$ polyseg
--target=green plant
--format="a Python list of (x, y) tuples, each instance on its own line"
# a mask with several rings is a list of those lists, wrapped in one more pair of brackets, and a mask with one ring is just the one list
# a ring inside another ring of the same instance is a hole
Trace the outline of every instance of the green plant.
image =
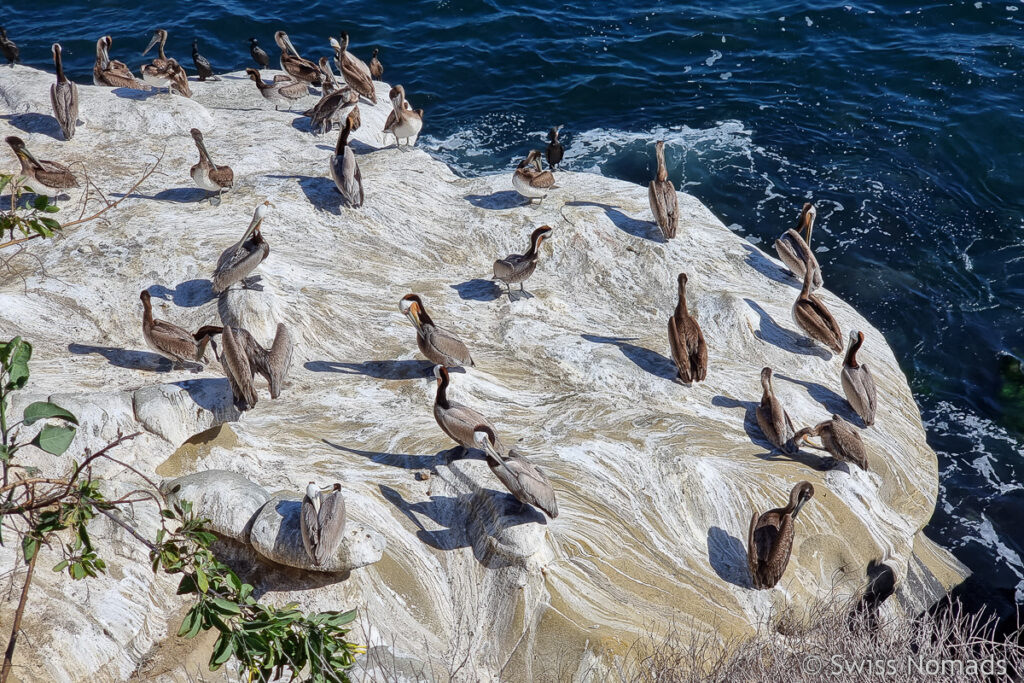
[(0, 213), (0, 238), (7, 232), (9, 239), (13, 240), (17, 231), (25, 237), (36, 235), (45, 238), (51, 237), (62, 228), (61, 224), (55, 219), (46, 215), (58, 212), (59, 208), (49, 200), (46, 195), (37, 194), (31, 206), (22, 209), (20, 200), (25, 191), (32, 191), (31, 186), (26, 183), (27, 179), (19, 175), (0, 174), (0, 193), (6, 188), (10, 190), (10, 209)]

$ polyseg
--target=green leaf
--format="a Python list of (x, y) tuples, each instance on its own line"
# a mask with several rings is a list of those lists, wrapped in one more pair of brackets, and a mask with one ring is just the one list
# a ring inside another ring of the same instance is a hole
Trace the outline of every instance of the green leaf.
[(41, 194), (36, 196), (32, 206), (37, 210), (44, 210), (49, 203), (49, 199), (45, 194)]
[[(52, 231), (57, 231), (61, 230), (63, 226), (56, 220), (52, 218), (50, 218), (43, 216), (41, 216), (36, 219)], [(57, 210), (56, 207), (50, 207), (55, 211)]]
[(67, 560), (63, 560), (53, 567), (52, 571), (56, 572), (60, 572), (64, 570), (68, 566), (69, 562)]
[(73, 579), (78, 580), (84, 578), (86, 574), (84, 568), (80, 562), (77, 562), (71, 565), (71, 574)]
[(5, 362), (9, 367), (9, 381), (6, 389), (11, 390), (21, 389), (27, 381), (29, 376), (28, 362), (31, 358), (32, 348), (31, 344), (22, 340), (21, 337), (16, 337), (10, 343), (8, 349), (9, 358)]
[(32, 536), (25, 536), (22, 541), (23, 549), (26, 563), (27, 562), (31, 561), (38, 549), (39, 540)]
[(45, 451), (54, 455), (61, 455), (70, 445), (74, 437), (76, 429), (75, 427), (45, 425), (31, 443)]
[(225, 614), (229, 614), (236, 615), (241, 613), (241, 609), (237, 604), (222, 598), (214, 598), (212, 601), (213, 605), (220, 611)]
[(205, 594), (208, 590), (209, 586), (207, 578), (201, 567), (196, 567), (196, 580), (199, 590)]
[(25, 408), (23, 415), (24, 423), (30, 426), (40, 419), (55, 418), (59, 418), (70, 422), (77, 425), (79, 420), (69, 411), (55, 404), (48, 402), (34, 402)]
[(216, 671), (223, 663), (227, 661), (234, 652), (235, 642), (232, 635), (229, 631), (228, 633), (222, 633), (215, 644), (213, 653), (210, 660), (209, 667), (211, 671)]
[(45, 209), (45, 212), (50, 213), (55, 213), (59, 211), (59, 207), (53, 204), (49, 204)]
[(193, 626), (199, 621), (199, 607), (195, 606), (187, 613), (178, 631), (177, 636), (181, 637), (192, 631)]
[(177, 589), (177, 594), (179, 595), (193, 593), (197, 590), (195, 578), (190, 574), (184, 574)]
[(14, 175), (0, 174), (0, 192), (14, 179)]

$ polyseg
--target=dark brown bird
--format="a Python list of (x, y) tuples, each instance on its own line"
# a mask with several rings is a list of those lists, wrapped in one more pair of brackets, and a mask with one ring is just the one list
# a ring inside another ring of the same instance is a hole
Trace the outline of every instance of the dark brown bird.
[(791, 419), (779, 400), (775, 397), (772, 385), (772, 371), (770, 367), (764, 367), (761, 373), (761, 382), (763, 390), (762, 398), (755, 411), (758, 424), (762, 432), (771, 444), (785, 453), (790, 454), (796, 453), (798, 448), (794, 443), (795, 430)]
[(668, 331), (671, 354), (677, 368), (677, 379), (686, 384), (696, 381), (703, 381), (706, 377), (708, 361), (707, 348), (702, 331), (695, 317), (690, 314), (687, 308), (686, 289), (688, 278), (684, 272), (678, 275), (678, 301), (674, 312), (668, 321)]
[(368, 66), (348, 51), (349, 39), (347, 32), (342, 31), (339, 42), (331, 37), (331, 43), (335, 51), (335, 60), (344, 81), (361, 96), (376, 104), (377, 100), (370, 70)]
[(795, 531), (794, 522), (801, 508), (814, 494), (814, 488), (809, 482), (803, 481), (795, 485), (791, 492), (789, 502), (785, 507), (767, 511), (759, 516), (756, 511), (752, 515), (748, 536), (748, 566), (755, 589), (769, 589), (775, 586), (784, 574), (790, 558)]
[(285, 31), (276, 31), (274, 39), (281, 51), (280, 62), (281, 69), (294, 79), (306, 83), (310, 83), (317, 87), (321, 86), (323, 75), (316, 63), (300, 57)]
[(249, 38), (250, 44), (250, 53), (252, 57), (257, 64), (259, 69), (264, 69), (269, 68), (270, 62), (269, 55), (260, 47), (256, 38), (254, 37)]
[(204, 82), (207, 78), (214, 80), (219, 80), (214, 74), (210, 62), (198, 52), (198, 38), (193, 38), (192, 57), (194, 65), (197, 71), (199, 80)]
[(20, 63), (20, 52), (18, 46), (9, 38), (5, 29), (0, 26), (0, 49), (12, 68), (16, 63)]
[(867, 426), (874, 424), (877, 405), (877, 393), (872, 374), (867, 364), (858, 363), (856, 355), (865, 339), (863, 332), (857, 331), (850, 331), (850, 345), (844, 360), (841, 376), (841, 381), (845, 396), (853, 409), (864, 421)]
[(69, 168), (57, 162), (37, 159), (28, 150), (23, 140), (15, 136), (8, 136), (5, 140), (17, 156), (21, 165), (21, 172), (29, 181), (28, 185), (35, 192), (56, 197), (65, 189), (74, 188), (79, 186), (77, 179)]
[[(490, 428), (492, 435), (497, 433), (490, 421), (477, 411), (462, 404), (448, 400), (447, 391), (450, 381), (449, 371), (442, 365), (436, 365), (433, 370), (437, 381), (437, 391), (433, 411), (436, 422), (446, 434), (464, 448), (468, 449), (477, 447), (475, 433), (481, 425)], [(505, 448), (497, 438), (494, 445), (501, 453), (505, 453)]]
[(384, 69), (378, 58), (379, 48), (374, 48), (369, 65), (370, 74), (373, 80), (380, 80), (383, 74)]
[(815, 294), (811, 293), (811, 289), (813, 274), (813, 267), (805, 268), (803, 287), (792, 309), (792, 316), (797, 325), (811, 338), (830, 348), (833, 352), (839, 354), (842, 350), (842, 334), (838, 323), (822, 300)]
[(509, 300), (514, 300), (509, 284), (520, 283), (520, 292), (515, 298), (522, 296), (530, 297), (534, 296), (524, 289), (523, 282), (531, 276), (536, 269), (539, 257), (539, 250), (543, 240), (548, 238), (553, 229), (545, 225), (534, 230), (530, 239), (530, 246), (525, 254), (514, 254), (495, 261), (493, 265), (494, 279), (505, 283)]
[[(834, 413), (831, 420), (822, 422), (812, 427), (806, 427), (801, 429), (793, 439), (798, 443), (802, 441), (814, 448), (826, 451), (837, 460), (854, 464), (864, 471), (869, 469), (865, 447), (859, 433), (853, 426)], [(809, 436), (819, 436), (823, 445), (819, 446), (809, 441)]]
[(549, 142), (546, 149), (546, 156), (549, 167), (554, 168), (562, 161), (564, 154), (564, 147), (559, 139), (559, 131), (563, 126), (559, 125), (550, 129), (548, 136)]
[(664, 141), (658, 141), (656, 145), (657, 169), (656, 178), (649, 183), (649, 200), (653, 216), (666, 239), (673, 239), (677, 233), (679, 212), (678, 207), (678, 199), (674, 185), (669, 179), (664, 152)]
[(267, 382), (272, 400), (278, 398), (289, 370), (293, 351), (293, 342), (287, 327), (279, 322), (271, 348), (266, 350), (245, 328), (234, 327), (202, 326), (193, 337), (198, 341), (208, 340), (221, 333), (225, 352), (219, 356), (222, 367), (229, 381), (236, 404), (240, 410), (248, 410), (256, 405), (258, 398), (253, 380), (256, 374), (260, 374)]
[(148, 290), (143, 290), (139, 296), (144, 306), (143, 317), (143, 332), (147, 345), (157, 353), (172, 362), (172, 369), (176, 368), (185, 363), (200, 363), (204, 360), (205, 350), (210, 338), (205, 336), (198, 340), (184, 329), (176, 325), (159, 319), (155, 319), (152, 312), (151, 296)]
[(96, 57), (93, 72), (94, 86), (117, 88), (121, 87), (142, 90), (152, 90), (152, 87), (137, 80), (125, 63), (117, 60), (110, 60), (109, 51), (112, 45), (112, 36), (106, 35), (97, 40), (96, 47)]

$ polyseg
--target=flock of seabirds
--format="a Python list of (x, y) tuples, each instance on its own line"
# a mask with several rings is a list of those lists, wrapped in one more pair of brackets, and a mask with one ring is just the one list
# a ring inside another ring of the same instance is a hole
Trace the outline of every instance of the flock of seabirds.
[[(337, 145), (329, 160), (329, 172), (348, 207), (357, 208), (363, 203), (362, 177), (347, 139), (360, 124), (359, 101), (377, 102), (373, 83), (384, 73), (376, 48), (368, 65), (350, 52), (348, 34), (330, 40), (341, 79), (337, 80), (327, 56), (315, 63), (300, 56), (284, 31), (275, 33), (282, 73), (265, 83), (257, 68), (246, 69), (262, 97), (277, 107), (307, 96), (310, 87), (321, 87), (321, 99), (306, 113), (313, 133), (325, 134), (340, 126)], [(494, 475), (521, 504), (538, 507), (553, 519), (559, 513), (555, 493), (546, 475), (523, 454), (503, 444), (493, 423), (474, 409), (449, 399), (450, 367), (474, 366), (469, 350), (456, 333), (435, 323), (417, 293), (402, 297), (398, 308), (415, 326), (418, 350), (434, 365), (437, 389), (432, 413), (442, 431), (463, 448), (482, 450)], [(244, 411), (257, 404), (256, 373), (266, 379), (272, 399), (279, 396), (290, 365), (293, 345), (286, 325), (279, 324), (270, 349), (265, 348), (245, 329), (232, 326), (203, 326), (195, 333), (153, 316), (149, 291), (139, 294), (143, 305), (143, 334), (148, 346), (176, 366), (205, 362), (205, 351), (210, 344), (228, 379), (236, 406)], [(836, 319), (814, 291), (823, 285), (822, 271), (810, 246), (816, 208), (809, 202), (802, 207), (796, 227), (785, 231), (774, 245), (779, 257), (803, 286), (792, 308), (793, 319), (809, 338), (838, 354), (843, 351), (843, 338)], [(797, 429), (773, 390), (771, 367), (761, 370), (762, 399), (756, 409), (757, 422), (767, 441), (786, 454), (794, 455), (803, 444), (828, 452), (834, 459), (868, 470), (866, 451), (857, 428), (837, 414), (814, 426)], [(748, 566), (755, 589), (775, 587), (786, 569), (792, 549), (797, 515), (815, 491), (810, 482), (800, 481), (793, 488), (786, 506), (752, 515), (748, 535)], [(157, 46), (157, 58), (141, 67), (141, 82), (123, 62), (110, 59), (111, 36), (97, 40), (93, 77), (96, 86), (139, 89), (166, 88), (171, 93), (191, 97), (187, 74), (178, 61), (165, 55), (166, 30), (158, 29), (143, 54)], [(313, 563), (319, 567), (338, 551), (346, 518), (340, 483), (324, 490), (310, 481), (302, 503), (300, 525), (303, 543)], [(686, 296), (687, 274), (678, 275), (678, 302), (667, 324), (669, 346), (680, 384), (704, 381), (708, 368), (707, 344), (698, 321), (688, 310)], [(213, 291), (220, 294), (235, 286), (256, 289), (254, 271), (271, 252), (260, 228), (271, 202), (259, 204), (241, 239), (223, 251), (213, 274)], [(852, 331), (839, 378), (847, 400), (866, 428), (875, 422), (877, 393), (870, 369), (857, 356), (865, 338), (862, 332)], [(557, 188), (553, 171), (565, 155), (558, 127), (550, 129), (544, 170), (541, 151), (533, 149), (514, 171), (512, 185), (530, 204)], [(54, 195), (79, 185), (72, 171), (60, 162), (36, 159), (19, 137), (7, 137), (31, 189)], [(553, 231), (545, 225), (533, 231), (527, 251), (494, 261), (494, 280), (505, 284), (510, 301), (529, 294), (522, 285), (537, 269), (541, 244)], [(652, 215), (667, 240), (676, 236), (679, 218), (677, 191), (668, 177), (663, 140), (656, 143), (657, 175), (648, 188)], [(78, 88), (63, 73), (60, 44), (51, 46), (57, 81), (50, 90), (53, 112), (67, 140), (73, 137), (78, 115)], [(212, 204), (234, 185), (231, 167), (213, 164), (200, 130), (190, 130), (200, 159), (189, 171), (196, 185), (209, 192)], [(423, 125), (423, 111), (411, 107), (400, 84), (390, 90), (392, 108), (383, 132), (413, 145)], [(200, 80), (218, 79), (193, 40), (193, 61)], [(12, 65), (19, 60), (18, 48), (0, 27), (0, 50)], [(249, 51), (260, 69), (270, 68), (270, 58), (252, 37)]]

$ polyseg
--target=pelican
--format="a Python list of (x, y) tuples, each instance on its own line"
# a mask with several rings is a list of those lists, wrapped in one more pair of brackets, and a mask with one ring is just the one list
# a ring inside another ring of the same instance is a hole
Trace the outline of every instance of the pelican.
[(231, 327), (227, 326), (223, 328), (222, 336), (223, 352), (220, 357), (222, 367), (229, 381), (235, 404), (242, 411), (249, 410), (256, 405), (258, 398), (252, 380), (254, 372), (249, 362), (249, 358), (241, 344), (234, 334)]
[(335, 554), (341, 542), (346, 520), (345, 502), (340, 489), (340, 484), (335, 483), (326, 495), (312, 480), (308, 485), (301, 505), (300, 526), (302, 541), (308, 555), (316, 566), (321, 566)]
[(19, 48), (8, 36), (5, 28), (0, 27), (0, 49), (12, 68), (16, 63), (20, 63)]
[(680, 273), (677, 279), (678, 287), (678, 301), (674, 312), (668, 321), (668, 331), (671, 354), (677, 368), (677, 380), (688, 384), (695, 381), (703, 381), (706, 376), (708, 360), (706, 343), (701, 329), (696, 319), (688, 312), (686, 298), (686, 286), (689, 279), (685, 273)]
[(61, 127), (65, 140), (71, 140), (74, 135), (77, 122), (79, 103), (77, 85), (65, 76), (62, 64), (62, 49), (60, 43), (54, 43), (51, 48), (56, 71), (57, 82), (50, 87), (50, 97), (55, 117)]
[(330, 61), (325, 57), (321, 57), (317, 62), (323, 76), (322, 91), (322, 98), (339, 89), (339, 85), (330, 66)]
[(225, 165), (218, 166), (213, 163), (205, 145), (202, 132), (193, 127), (190, 132), (198, 150), (199, 156), (199, 162), (190, 168), (190, 174), (197, 186), (209, 192), (217, 192), (216, 197), (210, 197), (211, 203), (215, 205), (220, 204), (220, 195), (225, 191), (233, 188), (233, 172), (231, 168)]
[(426, 310), (420, 297), (415, 294), (408, 294), (399, 301), (399, 310), (411, 320), (417, 330), (417, 344), (420, 351), (427, 359), (436, 364), (448, 367), (471, 366), (475, 365), (466, 346), (459, 337), (449, 330), (436, 326)]
[(4, 139), (19, 159), (21, 166), (21, 174), (29, 180), (28, 184), (32, 190), (39, 194), (44, 194), (56, 197), (60, 195), (62, 190), (79, 187), (77, 179), (68, 167), (56, 162), (36, 159), (27, 148), (21, 137), (9, 136)]
[(275, 36), (275, 41), (281, 50), (280, 63), (281, 69), (298, 81), (318, 86), (322, 85), (322, 74), (317, 65), (309, 60), (301, 58), (291, 42), (287, 34), (283, 31), (276, 31)]
[(794, 522), (802, 507), (814, 494), (814, 488), (809, 482), (803, 481), (795, 485), (791, 492), (789, 502), (785, 507), (767, 511), (759, 516), (756, 511), (752, 514), (748, 537), (748, 564), (755, 589), (769, 589), (775, 586), (785, 572), (791, 553), (795, 529)]
[(370, 69), (364, 62), (348, 51), (349, 39), (347, 32), (342, 31), (340, 42), (331, 37), (330, 41), (335, 53), (335, 62), (346, 83), (363, 97), (376, 104), (377, 100)]
[(877, 405), (877, 393), (872, 374), (868, 366), (863, 363), (858, 363), (856, 355), (864, 341), (864, 333), (859, 331), (850, 331), (850, 345), (844, 360), (843, 367), (841, 371), (841, 381), (844, 393), (853, 410), (862, 418), (867, 426), (874, 424)]
[[(514, 254), (495, 261), (493, 267), (494, 280), (506, 283), (507, 293), (510, 302), (522, 296), (530, 297), (534, 296), (525, 290), (523, 284), (535, 271), (538, 263), (540, 247), (544, 239), (549, 238), (552, 231), (551, 227), (544, 225), (534, 230), (531, 235), (529, 249), (523, 254)], [(520, 292), (514, 299), (509, 286), (514, 283), (520, 283)]]
[[(467, 449), (476, 447), (474, 432), (482, 426), (489, 428), (492, 435), (497, 433), (492, 424), (478, 412), (464, 405), (448, 400), (446, 393), (450, 381), (448, 370), (441, 364), (434, 366), (434, 373), (437, 380), (437, 392), (433, 409), (435, 419), (443, 431), (451, 438), (463, 447)], [(493, 446), (501, 452), (505, 451), (504, 447), (496, 437)]]
[(802, 290), (792, 308), (792, 315), (795, 322), (808, 336), (830, 348), (833, 352), (839, 354), (842, 350), (842, 334), (838, 323), (821, 299), (810, 291), (813, 277), (813, 268), (805, 268)]
[(380, 80), (384, 70), (382, 65), (378, 58), (379, 48), (374, 47), (369, 65), (370, 72), (372, 80)]
[(307, 84), (302, 81), (294, 81), (290, 79), (278, 81), (268, 84), (263, 81), (258, 70), (247, 67), (246, 72), (250, 78), (257, 86), (263, 98), (275, 104), (275, 111), (281, 103), (290, 107), (292, 101), (300, 99), (308, 93)]
[(761, 381), (763, 392), (761, 402), (756, 408), (756, 416), (759, 427), (764, 435), (772, 445), (789, 454), (793, 454), (798, 450), (794, 443), (795, 432), (791, 419), (782, 405), (775, 396), (772, 385), (772, 371), (770, 367), (764, 367), (761, 373)]
[[(869, 470), (864, 444), (857, 430), (838, 415), (833, 414), (831, 420), (822, 422), (812, 427), (804, 427), (795, 435), (794, 439), (798, 444), (801, 440), (814, 448), (826, 451), (837, 460), (851, 463), (865, 471)], [(821, 440), (821, 446), (814, 444), (810, 441), (809, 436), (818, 436)]]
[(559, 131), (564, 126), (560, 125), (550, 129), (548, 136), (549, 142), (546, 149), (546, 156), (549, 167), (554, 168), (562, 161), (564, 154), (564, 148), (559, 139)]
[(212, 67), (207, 59), (198, 52), (198, 38), (193, 38), (192, 55), (193, 62), (198, 74), (199, 80), (204, 81), (208, 78), (215, 80), (220, 80), (213, 73)]
[(151, 86), (139, 82), (124, 62), (109, 59), (109, 50), (112, 45), (112, 36), (106, 35), (97, 40), (96, 49), (96, 58), (93, 73), (94, 85), (98, 86), (115, 88), (120, 87), (143, 90), (151, 90)]
[(386, 120), (383, 132), (394, 136), (396, 140), (396, 147), (400, 145), (400, 140), (405, 139), (408, 146), (410, 138), (417, 138), (423, 124), (423, 109), (410, 110), (405, 99), (405, 91), (403, 85), (397, 85), (391, 89), (389, 94), (392, 104), (392, 111)]
[(268, 54), (260, 47), (256, 38), (254, 37), (250, 37), (250, 53), (253, 59), (257, 64), (259, 69), (264, 69), (269, 68), (270, 62)]
[(183, 68), (174, 58), (167, 58), (164, 52), (164, 48), (167, 38), (167, 32), (163, 29), (157, 29), (149, 44), (142, 54), (147, 54), (154, 46), (158, 46), (158, 56), (149, 64), (143, 66), (141, 72), (144, 81), (155, 87), (167, 87), (169, 92), (176, 92), (186, 97), (191, 97), (192, 93), (188, 85), (187, 76)]
[(496, 437), (492, 429), (488, 425), (481, 424), (474, 427), (474, 440), (477, 447), (486, 454), (488, 465), (492, 472), (521, 504), (534, 506), (541, 509), (552, 519), (558, 516), (557, 502), (553, 488), (543, 471), (514, 449), (502, 456), (495, 447)]
[(679, 214), (678, 199), (675, 188), (668, 176), (664, 152), (664, 141), (656, 142), (657, 172), (656, 178), (649, 183), (649, 200), (652, 212), (656, 222), (666, 239), (671, 239), (675, 237), (677, 231)]
[(251, 288), (251, 284), (246, 281), (247, 276), (269, 255), (270, 249), (269, 244), (262, 238), (261, 225), (268, 207), (274, 206), (269, 200), (257, 205), (250, 223), (241, 239), (230, 247), (224, 250), (219, 258), (213, 277), (213, 292), (221, 293), (240, 280), (245, 288)]
[[(810, 247), (811, 234), (816, 216), (816, 209), (812, 203), (805, 203), (799, 216), (796, 229), (789, 229), (776, 241), (774, 246), (779, 257), (796, 277), (802, 281), (805, 269), (805, 262), (810, 261), (813, 270), (812, 291), (821, 287), (823, 283), (820, 267)], [(800, 233), (801, 229), (806, 232), (806, 240)]]
[(344, 126), (339, 135), (334, 154), (331, 155), (329, 166), (331, 176), (346, 205), (355, 208), (362, 207), (364, 196), (360, 170), (354, 154), (348, 144), (349, 134), (359, 126), (359, 112), (357, 106), (349, 113)]
[[(260, 374), (267, 382), (272, 400), (278, 398), (290, 366), (294, 346), (288, 329), (283, 323), (279, 323), (270, 349), (265, 349), (245, 328), (233, 327), (203, 326), (193, 336), (198, 341), (221, 334), (227, 356), (221, 359), (237, 403), (243, 411), (256, 405), (257, 397), (253, 380), (255, 374)], [(234, 346), (228, 349), (229, 344)]]
[(144, 306), (143, 319), (143, 332), (147, 345), (157, 353), (172, 362), (172, 370), (185, 362), (194, 362), (202, 365), (209, 336), (197, 342), (193, 335), (182, 328), (165, 321), (153, 317), (150, 292), (143, 290), (139, 296)]
[(346, 120), (351, 112), (357, 109), (358, 94), (347, 86), (335, 90), (323, 96), (313, 108), (305, 112), (304, 115), (310, 117), (310, 129), (315, 134), (326, 134), (332, 130), (334, 123), (340, 123)]
[(535, 199), (543, 200), (547, 195), (549, 190), (558, 188), (551, 170), (542, 170), (539, 150), (531, 150), (527, 156), (517, 167), (512, 180), (514, 189), (531, 203)]

